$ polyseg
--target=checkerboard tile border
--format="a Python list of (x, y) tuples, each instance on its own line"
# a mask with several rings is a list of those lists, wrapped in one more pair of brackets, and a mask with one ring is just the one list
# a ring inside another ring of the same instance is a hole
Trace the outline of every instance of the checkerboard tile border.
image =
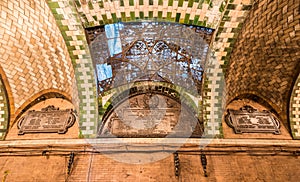
[(0, 140), (3, 140), (6, 135), (7, 129), (8, 131), (9, 123), (9, 105), (7, 96), (6, 92), (5, 87), (1, 78), (0, 79)]
[(119, 22), (123, 22), (143, 20), (162, 20), (171, 22), (175, 22), (187, 24), (191, 24), (200, 26), (204, 26), (212, 28), (216, 28), (218, 22), (221, 14), (219, 10), (219, 7), (223, 0), (139, 0), (141, 1), (131, 0), (110, 1), (102, 0), (88, 0), (86, 1), (74, 0), (81, 19), (85, 27), (90, 27)]
[(299, 74), (298, 78), (295, 83), (290, 99), (289, 115), (291, 131), (294, 139), (300, 139), (300, 76)]
[(207, 59), (207, 65), (205, 71), (206, 76), (204, 81), (203, 94), (203, 113), (205, 126), (205, 133), (208, 137), (223, 138), (222, 123), (222, 119), (226, 102), (226, 91), (224, 74), (220, 64), (216, 57), (211, 53)]
[(207, 129), (206, 134), (219, 138), (223, 138), (222, 121), (225, 106), (227, 99), (227, 94), (224, 75), (226, 74), (226, 70), (232, 49), (239, 33), (243, 25), (244, 20), (248, 15), (253, 3), (251, 0), (230, 0), (224, 1), (220, 5), (219, 9), (222, 14), (220, 21), (218, 23), (214, 40), (211, 46), (211, 54), (206, 61), (209, 61), (207, 71), (207, 77), (206, 84), (204, 84), (204, 91), (203, 102), (204, 118), (207, 122), (206, 127)]
[(234, 45), (245, 20), (248, 15), (253, 3), (251, 0), (228, 0), (228, 2), (223, 4), (225, 5), (220, 7), (220, 11), (222, 11), (222, 17), (219, 23), (213, 47), (215, 54), (214, 54), (219, 61), (224, 71), (225, 72), (226, 72), (226, 68)]
[(79, 121), (81, 133), (83, 135), (86, 137), (91, 137), (95, 136), (98, 116), (97, 112), (96, 91), (95, 79), (94, 74), (94, 70), (84, 32), (82, 25), (78, 18), (76, 9), (72, 0), (47, 0), (48, 4), (56, 20), (56, 22), (63, 36), (69, 52), (75, 71), (75, 75), (76, 79), (79, 98)]

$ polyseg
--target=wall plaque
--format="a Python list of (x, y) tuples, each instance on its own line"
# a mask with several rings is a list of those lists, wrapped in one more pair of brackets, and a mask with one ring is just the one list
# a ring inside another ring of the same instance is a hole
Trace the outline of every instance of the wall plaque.
[(19, 120), (18, 125), (19, 131), (18, 135), (22, 135), (26, 133), (45, 133), (47, 132), (63, 134), (67, 132), (68, 128), (72, 126), (74, 123), (76, 119), (75, 113), (73, 109), (59, 110), (59, 108), (57, 108), (51, 105), (44, 108), (40, 111), (31, 110), (23, 117)]
[(117, 106), (114, 109), (103, 122), (98, 131), (98, 137), (164, 137), (168, 136), (177, 137), (201, 137), (203, 133), (203, 125), (196, 116), (180, 103), (164, 95), (149, 93), (141, 94), (130, 98)]
[(252, 107), (247, 105), (245, 106), (244, 106), (238, 110), (228, 109), (227, 114), (225, 118), (226, 123), (233, 129), (235, 133), (269, 133), (280, 134), (280, 129), (279, 131), (280, 124), (278, 120), (273, 116), (271, 112), (267, 111), (258, 111)]

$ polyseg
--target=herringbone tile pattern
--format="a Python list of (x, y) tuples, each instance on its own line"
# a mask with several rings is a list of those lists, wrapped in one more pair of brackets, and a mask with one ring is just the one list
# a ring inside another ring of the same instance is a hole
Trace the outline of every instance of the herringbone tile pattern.
[(75, 82), (74, 77), (74, 73), (70, 58), (63, 38), (60, 31), (57, 26), (54, 18), (45, 1), (31, 1), (21, 0), (19, 1), (1, 1), (0, 4), (1, 11), (0, 16), (0, 52), (1, 56), (0, 61), (11, 88), (12, 93), (16, 110), (22, 106), (31, 96), (38, 93), (43, 90), (52, 88), (60, 90), (72, 95), (72, 87)]
[[(293, 86), (294, 79), (299, 75), (299, 64), (300, 56), (299, 52), (300, 38), (300, 8), (300, 1), (296, 0), (291, 0), (287, 1), (277, 0), (269, 1), (265, 0), (263, 1), (258, 1), (253, 4), (252, 10), (244, 24), (233, 50), (228, 68), (227, 85), (229, 91), (229, 101), (238, 96), (244, 94), (254, 94), (268, 102), (284, 120), (287, 126), (287, 111), (290, 91)], [(294, 110), (294, 105), (290, 110)]]

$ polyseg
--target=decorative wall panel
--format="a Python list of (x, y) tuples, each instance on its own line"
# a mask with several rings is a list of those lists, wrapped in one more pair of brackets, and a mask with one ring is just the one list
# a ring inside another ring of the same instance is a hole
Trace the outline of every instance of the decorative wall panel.
[(37, 111), (33, 110), (28, 111), (25, 116), (20, 119), (18, 123), (19, 133), (17, 134), (22, 135), (26, 133), (56, 133), (63, 134), (67, 132), (68, 128), (72, 126), (76, 120), (75, 112), (71, 109), (62, 110), (52, 105), (50, 105), (45, 108), (42, 108), (41, 111)]
[(131, 97), (118, 105), (106, 116), (103, 124), (99, 131), (98, 136), (101, 137), (191, 137), (201, 137), (203, 133), (203, 123), (199, 121), (197, 117), (185, 106), (172, 98), (154, 93), (149, 92), (149, 93), (142, 94)]
[(250, 106), (246, 105), (239, 109), (241, 110), (236, 110), (228, 109), (226, 117), (226, 123), (231, 127), (232, 127), (235, 133), (269, 133), (280, 134), (280, 129), (279, 131), (280, 123), (276, 117), (274, 117), (272, 113), (266, 110), (261, 112)]

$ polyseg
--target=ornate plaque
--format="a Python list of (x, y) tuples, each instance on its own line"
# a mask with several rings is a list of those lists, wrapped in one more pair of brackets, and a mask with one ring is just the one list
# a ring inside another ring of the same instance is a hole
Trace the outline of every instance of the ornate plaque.
[(98, 137), (164, 137), (168, 136), (177, 137), (201, 137), (203, 132), (203, 126), (196, 117), (178, 102), (166, 96), (152, 93), (147, 93), (132, 97), (127, 100), (116, 107), (103, 123), (98, 132)]
[(261, 112), (254, 108), (250, 106), (246, 105), (239, 109), (241, 110), (235, 110), (229, 109), (225, 118), (226, 123), (233, 129), (235, 133), (269, 133), (280, 134), (280, 129), (279, 131), (280, 124), (278, 120), (273, 116), (271, 112), (265, 110)]
[(49, 132), (63, 134), (67, 132), (68, 128), (72, 126), (74, 123), (76, 119), (74, 111), (72, 109), (60, 110), (52, 105), (45, 108), (44, 108), (40, 111), (31, 110), (23, 117), (22, 117), (18, 123), (19, 133), (17, 134), (21, 135), (27, 133), (42, 133)]

